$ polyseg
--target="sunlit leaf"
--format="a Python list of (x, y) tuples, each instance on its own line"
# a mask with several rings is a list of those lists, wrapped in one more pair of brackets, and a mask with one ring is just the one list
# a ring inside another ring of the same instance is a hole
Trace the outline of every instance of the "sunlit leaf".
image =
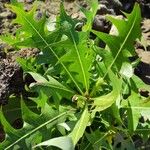
[(93, 107), (94, 107), (96, 108), (92, 111), (102, 111), (109, 107), (119, 98), (120, 98), (121, 87), (122, 83), (121, 85), (121, 80), (116, 77), (111, 71), (109, 74), (110, 79), (112, 83), (113, 89), (111, 92), (106, 95), (103, 95), (99, 97), (92, 98), (93, 102)]
[[(89, 84), (90, 74), (89, 72), (91, 67), (91, 63), (93, 56), (93, 50), (87, 46), (87, 33), (81, 32), (80, 33), (74, 30), (75, 26), (75, 24), (72, 20), (65, 12), (63, 6), (61, 6), (61, 10), (60, 21), (63, 27), (64, 25), (65, 27), (65, 28), (63, 32), (67, 35), (72, 42), (72, 43), (73, 44), (68, 47), (65, 46), (64, 48), (67, 52), (61, 59), (62, 62), (68, 63), (69, 68), (70, 72), (74, 72), (74, 74), (78, 82), (82, 84), (82, 88), (85, 88), (86, 91), (84, 92), (88, 93), (89, 89)], [(80, 39), (80, 43), (79, 41)]]
[(90, 115), (88, 111), (88, 109), (86, 106), (85, 108), (81, 116), (81, 117), (77, 122), (73, 130), (69, 135), (69, 137), (71, 137), (73, 141), (73, 144), (76, 145), (79, 140), (83, 135), (87, 125), (88, 125), (90, 117)]
[(42, 146), (46, 146), (46, 147), (50, 146), (54, 146), (59, 148), (63, 150), (74, 150), (74, 146), (72, 142), (72, 139), (69, 137), (57, 137), (59, 138), (54, 138), (43, 142), (33, 147), (34, 148)]

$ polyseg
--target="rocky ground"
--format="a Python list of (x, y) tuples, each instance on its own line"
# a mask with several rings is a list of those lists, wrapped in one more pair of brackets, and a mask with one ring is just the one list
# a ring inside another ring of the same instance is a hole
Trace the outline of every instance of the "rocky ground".
[[(26, 57), (30, 56), (35, 55), (36, 51), (32, 51), (29, 49), (23, 49), (17, 52), (13, 52), (13, 48), (5, 44), (0, 43), (0, 104), (4, 104), (8, 102), (8, 97), (13, 93), (17, 94), (23, 91), (24, 82), (23, 79), (23, 74), (22, 70), (16, 62), (15, 60), (18, 56), (21, 57)], [(140, 63), (135, 71), (135, 74), (142, 78), (145, 83), (150, 84), (150, 4), (149, 0), (139, 0), (141, 7), (143, 19), (142, 25), (142, 29), (144, 40), (144, 46), (140, 44), (137, 44), (136, 49), (138, 55), (141, 59)], [(93, 24), (93, 28), (98, 31), (109, 32), (111, 27), (110, 23), (105, 19), (105, 15), (107, 14), (120, 15), (121, 13), (120, 9), (130, 13), (134, 4), (135, 0), (101, 0), (100, 2), (101, 6), (98, 11)], [(8, 10), (5, 6), (6, 3), (10, 3), (9, 0), (0, 0), (0, 34), (6, 34), (7, 32), (11, 33), (15, 33), (15, 29), (18, 27), (11, 24), (11, 20), (15, 18), (15, 14)], [(41, 2), (39, 6), (39, 15), (45, 10), (48, 17), (54, 19), (59, 12), (59, 6), (60, 0), (46, 0), (45, 2)], [(82, 18), (83, 16), (81, 12), (79, 12), (79, 8), (77, 4), (84, 7), (88, 7), (85, 1), (81, 0), (75, 0), (77, 1), (69, 0), (65, 0), (65, 7), (70, 15), (75, 18)], [(18, 0), (25, 3), (25, 9), (28, 10), (32, 7), (33, 0)]]

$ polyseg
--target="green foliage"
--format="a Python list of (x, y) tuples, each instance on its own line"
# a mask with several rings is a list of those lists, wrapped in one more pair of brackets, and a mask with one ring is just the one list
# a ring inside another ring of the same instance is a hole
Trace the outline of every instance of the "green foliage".
[(47, 76), (48, 80), (47, 80), (42, 76), (39, 74), (31, 72), (29, 72), (32, 76), (36, 82), (31, 84), (30, 86), (33, 90), (33, 88), (39, 91), (48, 91), (47, 94), (48, 95), (55, 95), (57, 93), (64, 97), (69, 98), (71, 98), (72, 95), (76, 93), (75, 92), (70, 90), (66, 87), (64, 86), (55, 79), (53, 77), (49, 76)]
[(94, 18), (97, 12), (98, 6), (98, 1), (96, 0), (97, 1), (93, 1), (87, 0), (87, 1), (91, 8), (90, 10), (84, 9), (86, 8), (81, 8), (82, 11), (86, 17), (87, 21), (85, 25), (83, 26), (82, 30), (85, 32), (90, 31), (92, 28), (92, 24), (94, 20)]
[[(27, 107), (23, 101), (21, 103), (22, 117), (24, 121), (23, 124), (23, 128), (18, 130), (13, 128), (5, 118), (1, 110), (0, 115), (1, 124), (4, 126), (4, 129), (6, 133), (6, 138), (4, 142), (0, 145), (0, 149), (13, 149), (17, 148), (30, 149), (37, 143), (41, 142), (42, 138), (44, 141), (47, 137), (51, 136), (51, 130), (55, 129), (54, 128), (54, 125), (56, 125), (62, 117), (66, 117), (65, 118), (69, 115), (66, 114), (70, 112), (68, 111), (60, 112), (56, 110), (51, 106), (50, 107), (47, 103), (44, 108), (44, 109), (41, 114), (37, 114), (33, 112)], [(46, 135), (43, 138), (42, 134)]]
[[(131, 14), (130, 15), (126, 14), (127, 20), (117, 19), (113, 18), (115, 17), (109, 16), (107, 17), (109, 21), (110, 21), (114, 24), (118, 31), (118, 35), (110, 35), (105, 33), (94, 31), (92, 32), (95, 34), (106, 43), (109, 49), (108, 50), (110, 54), (108, 55), (112, 57), (106, 57), (105, 58), (105, 63), (108, 68), (108, 71), (106, 72), (107, 74), (110, 69), (113, 69), (113, 65), (114, 66), (117, 68), (117, 71), (126, 72), (130, 71), (128, 66), (131, 66), (131, 64), (129, 64), (129, 60), (128, 57), (130, 57), (134, 55), (135, 54), (134, 47), (134, 42), (136, 39), (141, 37), (141, 31), (139, 22), (141, 21), (140, 13), (140, 9), (138, 5), (136, 4)], [(121, 71), (124, 70), (126, 71)], [(111, 60), (109, 59), (111, 58)], [(126, 74), (125, 72), (124, 74)]]
[(109, 75), (112, 82), (113, 90), (109, 93), (107, 95), (103, 95), (99, 97), (93, 98), (92, 99), (94, 100), (94, 104), (93, 105), (97, 107), (93, 110), (96, 111), (100, 111), (104, 110), (112, 105), (120, 96), (121, 86), (122, 86), (121, 83), (120, 79), (117, 78), (114, 74), (110, 72)]
[(73, 130), (69, 135), (69, 137), (71, 137), (73, 141), (73, 144), (76, 145), (79, 140), (83, 135), (87, 125), (88, 125), (90, 118), (90, 112), (89, 114), (88, 109), (86, 105), (85, 108), (81, 116), (81, 117), (76, 124)]
[[(89, 1), (91, 8), (90, 10), (81, 9), (85, 15), (86, 19), (85, 25), (82, 27), (82, 31), (77, 31), (76, 26), (79, 21), (72, 19), (65, 11), (63, 3), (60, 4), (60, 14), (57, 18), (55, 29), (50, 32), (47, 28), (47, 19), (45, 15), (38, 19), (36, 17), (36, 5), (28, 12), (24, 11), (24, 6), (15, 0), (13, 0), (11, 5), (7, 5), (17, 16), (13, 22), (19, 24), (15, 37), (11, 35), (0, 36), (3, 41), (15, 47), (37, 48), (41, 51), (38, 56), (34, 58), (32, 57), (27, 59), (19, 58), (17, 60), (22, 67), (25, 73), (32, 76), (34, 81), (30, 86), (26, 85), (26, 89), (34, 95), (23, 97), (21, 101), (21, 107), (10, 101), (8, 106), (3, 106), (0, 112), (0, 120), (5, 132), (5, 139), (0, 145), (0, 149), (29, 149), (36, 148), (45, 149), (45, 145), (49, 149), (58, 148), (66, 150), (79, 149), (117, 149), (117, 144), (121, 143), (123, 148), (131, 149), (135, 148), (132, 138), (134, 134), (142, 135), (145, 139), (149, 136), (140, 130), (148, 130), (150, 117), (149, 114), (149, 97), (145, 98), (139, 94), (140, 87), (150, 91), (150, 88), (137, 77), (133, 75), (134, 65), (127, 59), (135, 54), (134, 47), (135, 40), (141, 36), (140, 24), (141, 18), (139, 5), (135, 4), (133, 11), (129, 14), (125, 14), (126, 19), (117, 19), (111, 16), (106, 17), (117, 27), (118, 35), (112, 35), (92, 30), (92, 23), (98, 7), (98, 1)], [(6, 110), (13, 107), (15, 110), (13, 112), (15, 117), (21, 117), (23, 121), (23, 127), (20, 129), (15, 129), (11, 124), (13, 119), (10, 119), (10, 113)], [(98, 47), (95, 40), (90, 39), (90, 31), (107, 44), (105, 49)], [(35, 106), (31, 108), (31, 104), (26, 104), (29, 100)], [(145, 119), (143, 124), (139, 121), (140, 117)]]

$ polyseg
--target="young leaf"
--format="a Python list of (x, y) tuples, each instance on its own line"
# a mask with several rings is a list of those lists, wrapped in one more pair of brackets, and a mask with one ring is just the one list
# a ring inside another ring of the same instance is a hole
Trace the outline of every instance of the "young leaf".
[(110, 79), (112, 83), (113, 89), (109, 94), (94, 98), (90, 98), (93, 100), (93, 107), (95, 107), (94, 111), (93, 109), (94, 113), (96, 111), (102, 111), (109, 107), (119, 98), (120, 98), (121, 86), (122, 86), (120, 78), (119, 80), (118, 77), (111, 72), (109, 74)]
[(69, 137), (57, 137), (59, 138), (54, 138), (43, 142), (33, 147), (34, 148), (42, 146), (48, 146), (46, 147), (50, 146), (54, 146), (59, 148), (63, 150), (74, 150), (74, 146), (72, 142), (72, 139)]
[(86, 145), (86, 148), (90, 149), (90, 145), (91, 145), (91, 149), (98, 150), (102, 148), (103, 147), (108, 148), (106, 149), (110, 149), (110, 147), (107, 140), (108, 134), (108, 132), (104, 133), (97, 129), (96, 131), (91, 131), (91, 133), (85, 133), (85, 135), (88, 140), (91, 144)]
[(92, 65), (91, 63), (93, 58), (93, 53), (91, 49), (87, 46), (85, 41), (83, 41), (79, 43), (81, 44), (76, 45), (76, 43), (74, 43), (74, 46), (70, 46), (65, 48), (67, 50), (71, 50), (61, 58), (62, 63), (63, 62), (68, 63), (68, 70), (69, 68), (70, 72), (74, 72), (75, 79), (81, 84), (78, 85), (82, 85), (82, 89), (85, 89), (87, 94), (88, 94), (90, 83), (90, 72), (89, 72)]
[[(41, 90), (39, 92), (38, 90), (38, 95), (39, 93), (38, 97), (34, 98), (29, 98), (37, 104), (37, 106), (35, 107), (40, 108), (41, 108), (41, 113), (42, 111), (45, 107), (46, 103), (47, 105), (48, 98), (49, 98), (47, 94), (43, 92), (45, 91)], [(58, 108), (58, 107), (57, 106), (57, 108)]]
[(89, 73), (93, 56), (92, 49), (90, 48), (88, 48), (87, 41), (87, 33), (81, 32), (82, 33), (77, 33), (79, 32), (75, 31), (75, 24), (72, 20), (66, 13), (64, 10), (64, 8), (62, 4), (61, 6), (60, 21), (62, 26), (65, 26), (65, 28), (62, 32), (67, 35), (72, 42), (72, 43), (68, 48), (66, 47), (63, 48), (68, 52), (61, 58), (61, 61), (69, 64), (69, 68), (70, 72), (74, 72), (76, 75), (76, 80), (82, 84), (82, 88), (85, 88), (87, 95), (89, 90), (89, 85), (90, 73)]
[(83, 135), (87, 125), (88, 125), (90, 117), (90, 115), (88, 111), (88, 107), (86, 106), (81, 116), (81, 117), (76, 124), (73, 130), (68, 136), (72, 138), (74, 146), (76, 145), (79, 140)]

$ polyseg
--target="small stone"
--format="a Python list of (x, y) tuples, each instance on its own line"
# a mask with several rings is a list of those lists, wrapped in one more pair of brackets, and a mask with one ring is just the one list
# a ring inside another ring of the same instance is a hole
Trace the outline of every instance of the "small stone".
[(24, 0), (17, 0), (18, 2), (23, 3), (26, 1)]
[(25, 0), (27, 4), (28, 3), (32, 3), (34, 1), (32, 0)]
[(96, 15), (93, 23), (93, 29), (99, 31), (108, 33), (110, 29), (110, 23), (106, 20), (105, 16), (100, 15)]

